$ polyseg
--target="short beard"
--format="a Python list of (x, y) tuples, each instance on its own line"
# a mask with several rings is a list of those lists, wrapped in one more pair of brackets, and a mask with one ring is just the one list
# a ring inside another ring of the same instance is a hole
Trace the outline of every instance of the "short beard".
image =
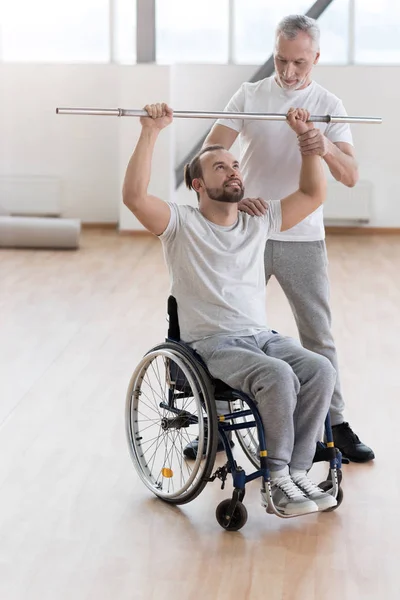
[(227, 203), (238, 203), (243, 199), (244, 195), (244, 187), (242, 186), (237, 190), (229, 190), (225, 188), (210, 188), (206, 187), (206, 191), (209, 198), (215, 201)]
[(305, 84), (306, 80), (305, 78), (304, 80), (300, 81), (294, 86), (284, 86), (285, 89), (290, 90), (296, 91), (297, 90), (301, 88)]
[(312, 69), (310, 69), (302, 80), (298, 81), (296, 85), (294, 86), (286, 86), (284, 82), (280, 76), (278, 75), (279, 80), (282, 88), (286, 90), (290, 90), (295, 91), (299, 89), (305, 84), (310, 73)]

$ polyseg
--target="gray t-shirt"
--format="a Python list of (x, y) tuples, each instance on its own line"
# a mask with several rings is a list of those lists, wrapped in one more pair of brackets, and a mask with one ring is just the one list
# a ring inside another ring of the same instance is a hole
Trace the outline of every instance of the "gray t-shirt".
[(171, 215), (167, 228), (160, 236), (171, 280), (171, 294), (177, 299), (181, 339), (189, 344), (214, 335), (227, 334), (243, 336), (253, 334), (267, 328), (265, 292), (265, 280), (263, 259), (265, 243), (270, 234), (281, 231), (281, 201), (270, 201), (268, 210), (263, 217), (252, 217), (240, 211), (235, 225), (227, 227), (216, 225), (205, 218), (198, 209), (185, 205), (170, 203)]

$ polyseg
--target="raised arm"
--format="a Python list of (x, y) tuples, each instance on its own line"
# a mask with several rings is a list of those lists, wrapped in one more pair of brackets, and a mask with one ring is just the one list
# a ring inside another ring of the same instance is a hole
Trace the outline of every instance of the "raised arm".
[[(318, 155), (306, 155), (302, 154), (302, 163), (299, 184), (299, 188), (296, 192), (281, 200), (282, 218), (282, 222), (281, 231), (289, 229), (297, 224), (313, 212), (324, 202), (326, 194), (326, 181), (321, 162), (321, 157)], [(309, 116), (308, 110), (300, 109), (290, 109), (287, 116), (289, 124), (298, 136), (313, 128), (313, 124), (306, 122)]]
[(141, 117), (142, 130), (135, 149), (127, 167), (123, 187), (123, 202), (139, 220), (145, 228), (155, 235), (161, 235), (167, 227), (170, 219), (170, 209), (167, 203), (159, 198), (148, 194), (148, 189), (151, 173), (151, 164), (155, 145), (160, 131), (171, 123), (173, 118), (173, 111), (164, 103), (160, 104), (146, 105), (145, 109), (150, 117)]
[(323, 158), (334, 178), (348, 187), (352, 187), (357, 183), (359, 175), (357, 162), (354, 153), (353, 147), (350, 143), (344, 142), (331, 142), (320, 130), (315, 128), (306, 132), (299, 137), (299, 143), (302, 153), (306, 156), (316, 154)]

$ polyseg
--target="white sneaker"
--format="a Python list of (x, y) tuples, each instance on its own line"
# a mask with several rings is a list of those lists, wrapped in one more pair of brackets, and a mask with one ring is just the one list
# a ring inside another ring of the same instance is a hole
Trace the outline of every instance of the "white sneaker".
[(301, 491), (318, 506), (319, 512), (336, 506), (338, 501), (329, 493), (324, 491), (316, 484), (308, 478), (307, 474), (303, 473), (296, 473), (292, 475), (292, 479)]
[(307, 497), (299, 487), (295, 484), (290, 475), (284, 475), (271, 481), (272, 499), (277, 509), (285, 515), (297, 515), (310, 513), (318, 511), (318, 506), (313, 500)]

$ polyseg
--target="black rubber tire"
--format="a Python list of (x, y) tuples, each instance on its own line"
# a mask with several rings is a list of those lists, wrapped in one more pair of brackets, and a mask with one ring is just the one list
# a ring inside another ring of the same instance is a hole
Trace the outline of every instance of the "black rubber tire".
[(248, 515), (247, 510), (245, 506), (242, 502), (238, 501), (231, 519), (228, 525), (226, 525), (226, 513), (231, 501), (230, 499), (226, 499), (219, 504), (216, 509), (216, 518), (221, 527), (229, 531), (237, 531), (243, 527), (247, 521)]
[[(215, 462), (218, 440), (218, 428), (216, 407), (214, 399), (214, 390), (209, 376), (200, 363), (193, 355), (188, 348), (178, 342), (169, 341), (158, 345), (147, 352), (144, 358), (153, 352), (166, 350), (171, 352), (183, 361), (192, 374), (201, 396), (201, 400), (208, 417), (208, 431), (207, 436), (208, 440), (207, 453), (202, 464), (202, 476), (191, 489), (180, 496), (170, 498), (163, 496), (158, 496), (165, 502), (176, 505), (188, 503), (197, 497), (205, 487), (211, 474)], [(128, 389), (126, 407), (126, 427), (128, 438), (128, 442), (135, 467), (139, 473), (138, 464), (134, 452), (131, 451), (131, 443), (132, 434), (130, 422), (131, 402), (132, 404), (131, 391), (132, 379)], [(151, 491), (157, 495), (157, 490), (153, 489)]]

